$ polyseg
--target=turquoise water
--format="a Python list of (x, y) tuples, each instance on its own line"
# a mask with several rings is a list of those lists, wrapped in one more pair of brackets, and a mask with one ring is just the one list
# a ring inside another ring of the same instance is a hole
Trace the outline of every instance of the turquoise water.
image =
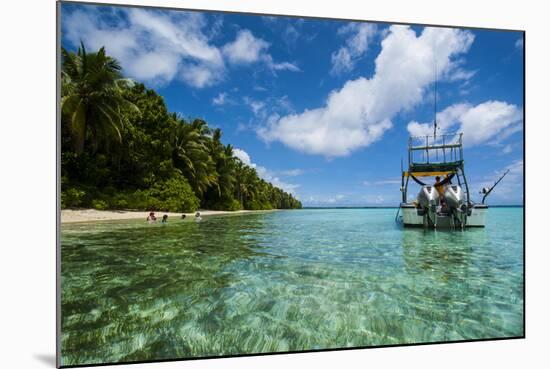
[(347, 209), (299, 210), (205, 218), (201, 223), (172, 219), (166, 225), (132, 221), (62, 225), (62, 364), (66, 365), (256, 353), (519, 336), (523, 335), (523, 208), (491, 208), (486, 228), (457, 231), (425, 231), (421, 229), (404, 229), (394, 222), (395, 209)]

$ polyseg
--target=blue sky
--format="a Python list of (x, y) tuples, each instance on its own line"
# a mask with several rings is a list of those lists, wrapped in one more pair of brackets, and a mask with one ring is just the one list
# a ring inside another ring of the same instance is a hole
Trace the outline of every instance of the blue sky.
[[(432, 132), (435, 70), (437, 65), (437, 118), (441, 133), (464, 132), (466, 169), (474, 199), (481, 187), (489, 185), (507, 168), (510, 172), (489, 199), (491, 204), (521, 204), (523, 188), (523, 37), (521, 32), (457, 29), (280, 17), (63, 4), (61, 14), (63, 47), (74, 50), (82, 40), (89, 51), (105, 46), (108, 53), (121, 61), (124, 74), (153, 88), (164, 97), (169, 109), (189, 118), (200, 117), (223, 130), (223, 141), (237, 148), (236, 155), (257, 170), (261, 176), (297, 196), (305, 206), (354, 206), (397, 205), (400, 200), (400, 160), (405, 157), (408, 136)], [(417, 194), (413, 187), (410, 196)]]

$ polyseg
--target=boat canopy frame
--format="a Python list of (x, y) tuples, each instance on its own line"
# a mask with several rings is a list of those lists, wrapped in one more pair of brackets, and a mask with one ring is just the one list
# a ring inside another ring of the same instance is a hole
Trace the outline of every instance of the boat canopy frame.
[[(401, 185), (402, 197), (402, 202), (407, 204), (407, 194), (409, 178), (414, 178), (412, 179), (421, 185), (423, 183), (416, 178), (420, 177), (437, 176), (445, 176), (456, 177), (460, 186), (464, 182), (467, 199), (467, 203), (470, 204), (470, 194), (467, 181), (464, 170), (463, 147), (463, 133), (458, 133), (454, 134), (449, 134), (418, 136), (413, 136), (409, 137), (408, 146), (408, 168), (405, 172), (402, 167)], [(417, 157), (421, 154), (421, 159)]]

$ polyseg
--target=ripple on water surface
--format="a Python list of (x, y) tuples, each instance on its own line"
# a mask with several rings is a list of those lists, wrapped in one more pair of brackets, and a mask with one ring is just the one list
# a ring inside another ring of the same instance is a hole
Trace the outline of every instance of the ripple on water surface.
[(201, 222), (172, 220), (167, 224), (145, 224), (140, 221), (62, 225), (62, 365), (193, 357), (236, 354), (519, 336), (523, 335), (523, 217), (521, 208), (490, 208), (487, 228), (453, 232), (403, 229), (393, 222), (394, 209), (305, 210), (231, 216), (210, 217)]

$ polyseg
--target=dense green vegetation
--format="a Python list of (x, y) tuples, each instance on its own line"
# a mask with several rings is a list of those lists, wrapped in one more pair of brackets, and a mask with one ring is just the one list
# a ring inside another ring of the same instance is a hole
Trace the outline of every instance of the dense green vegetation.
[(106, 54), (104, 48), (88, 54), (82, 45), (76, 53), (62, 51), (61, 101), (62, 121), (61, 208), (80, 207), (92, 207), (98, 209), (131, 209), (188, 212), (201, 208), (224, 210), (250, 209), (254, 210), (300, 208), (302, 204), (289, 194), (260, 178), (254, 168), (249, 167), (233, 155), (233, 147), (222, 143), (220, 129), (212, 130), (203, 119), (188, 121), (167, 110), (163, 98), (143, 85), (123, 78), (120, 64)]

